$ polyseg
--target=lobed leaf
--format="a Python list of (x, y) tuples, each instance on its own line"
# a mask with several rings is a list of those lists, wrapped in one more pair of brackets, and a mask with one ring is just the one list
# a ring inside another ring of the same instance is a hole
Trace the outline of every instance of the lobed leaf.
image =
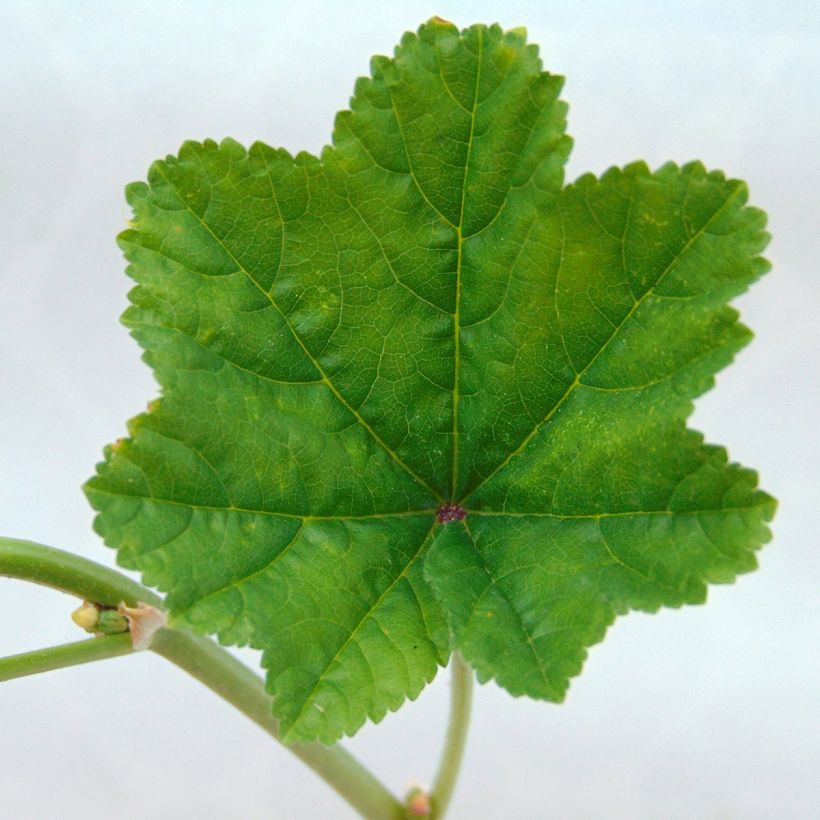
[(463, 31), (436, 19), (403, 38), (393, 59), (374, 57), (371, 77), (358, 79), (350, 110), (338, 114), (332, 144), (317, 157), (231, 141), (187, 143), (127, 190), (134, 219), (120, 239), (136, 284), (125, 319), (159, 381), (163, 397), (129, 424), (129, 437), (111, 446), (85, 490), (99, 514), (95, 525), (124, 565), (164, 592), (173, 619), (228, 643), (260, 647), (276, 714), (288, 740), (332, 742), (417, 695), (456, 646), (484, 680), (493, 678), (513, 693), (559, 701), (586, 654), (617, 614), (704, 601), (707, 582), (726, 582), (754, 567), (753, 551), (766, 540), (775, 502), (755, 488), (756, 478), (684, 426), (694, 400), (751, 337), (727, 303), (763, 273), (764, 214), (746, 206), (746, 187), (698, 164), (664, 166), (653, 174), (641, 162), (563, 186), (563, 166), (569, 151), (560, 78), (547, 74), (522, 32), (477, 25)]

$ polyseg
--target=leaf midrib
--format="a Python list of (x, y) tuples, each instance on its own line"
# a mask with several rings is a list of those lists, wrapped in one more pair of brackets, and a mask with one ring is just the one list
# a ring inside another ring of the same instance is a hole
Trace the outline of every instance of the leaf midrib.
[(437, 508), (429, 508), (417, 510), (398, 511), (360, 514), (321, 515), (292, 513), (270, 510), (249, 508), (233, 505), (222, 506), (204, 504), (136, 493), (108, 490), (97, 487), (90, 484), (89, 489), (95, 493), (109, 495), (119, 498), (131, 498), (197, 510), (212, 512), (249, 514), (284, 518), (303, 521), (351, 521), (413, 517), (425, 515), (433, 515), (437, 512)]
[(526, 644), (544, 683), (550, 690), (555, 688), (534, 645), (534, 640), (524, 622), (521, 614), (510, 597), (490, 571), (479, 548), (476, 540), (465, 521), (460, 521), (474, 551), (478, 555), (481, 568), (489, 580), (489, 584), (477, 599), (464, 628), (466, 632), (477, 611), (480, 601), (490, 592), (494, 590), (506, 603), (516, 620), (520, 628)]
[(345, 650), (356, 638), (363, 626), (402, 579), (407, 577), (407, 573), (424, 552), (438, 526), (435, 521), (425, 535), (416, 551), (403, 568), (381, 593), (378, 598), (359, 619), (355, 627), (350, 632), (318, 675), (316, 682), (304, 699), (297, 715), (290, 723), (290, 727), (285, 734), (286, 738), (302, 718), (317, 691), (329, 672)]
[(483, 29), (479, 27), (476, 77), (472, 110), (463, 178), (459, 221), (457, 227), (457, 261), (455, 302), (453, 318), (454, 326), (454, 367), (452, 399), (452, 436), (451, 498), (455, 498), (458, 483), (459, 465), (459, 432), (458, 425), (460, 390), (460, 337), (461, 333), (460, 320), (462, 267), (464, 238), (463, 231), (468, 174), (473, 145), (475, 140), (475, 130), (480, 84), (483, 53)]

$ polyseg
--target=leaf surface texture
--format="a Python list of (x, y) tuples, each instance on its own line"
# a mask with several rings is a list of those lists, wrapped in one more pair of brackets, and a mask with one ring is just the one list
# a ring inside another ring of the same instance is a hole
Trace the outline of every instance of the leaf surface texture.
[[(120, 238), (136, 286), (124, 318), (158, 378), (163, 396), (129, 424), (129, 437), (112, 445), (85, 490), (99, 514), (95, 525), (124, 565), (164, 592), (173, 620), (232, 644), (261, 648), (275, 708), (287, 740), (332, 742), (416, 696), (457, 646), (483, 680), (493, 678), (513, 693), (558, 700), (616, 614), (704, 601), (707, 582), (726, 582), (754, 567), (753, 551), (765, 541), (775, 502), (756, 488), (756, 477), (685, 426), (693, 401), (751, 337), (727, 303), (766, 271), (764, 215), (746, 204), (746, 185), (694, 164), (651, 171), (639, 162), (564, 186), (563, 169), (569, 150), (560, 78), (543, 72), (537, 51), (519, 32), (478, 25), (464, 31), (435, 20), (403, 39), (393, 59), (376, 57), (320, 157), (225, 141), (185, 144), (178, 156), (153, 163), (147, 182), (128, 186), (134, 221)], [(465, 517), (442, 524), (437, 513), (444, 503), (460, 504)]]

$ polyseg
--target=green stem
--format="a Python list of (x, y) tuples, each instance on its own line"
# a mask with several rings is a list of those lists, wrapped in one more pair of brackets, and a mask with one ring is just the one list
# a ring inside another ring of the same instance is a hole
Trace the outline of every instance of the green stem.
[[(46, 585), (96, 603), (113, 606), (123, 601), (132, 606), (141, 601), (157, 607), (163, 604), (157, 596), (137, 583), (115, 571), (68, 553), (31, 542), (0, 537), (0, 574)], [(233, 705), (278, 741), (282, 743), (277, 722), (271, 714), (271, 701), (258, 677), (229, 653), (211, 641), (183, 631), (165, 628), (155, 635), (150, 648), (186, 671)], [(340, 746), (328, 747), (318, 744), (284, 746), (309, 766), (368, 820), (395, 820), (403, 815), (403, 807), (368, 770)], [(73, 664), (84, 653), (105, 657), (105, 653), (116, 646), (118, 651), (111, 654), (125, 654), (132, 649), (122, 642), (126, 636), (109, 636), (4, 659), (13, 670), (15, 664), (32, 668), (27, 674)], [(40, 669), (34, 669), (36, 655), (50, 653)]]
[(0, 658), (0, 682), (70, 666), (88, 663), (132, 653), (131, 637), (127, 632), (123, 634), (104, 636)]
[(88, 601), (114, 607), (124, 601), (128, 606), (135, 606), (140, 601), (158, 607), (164, 606), (162, 600), (148, 589), (118, 572), (67, 552), (28, 541), (0, 537), (0, 575), (19, 578), (73, 594)]
[[(239, 661), (212, 642), (177, 630), (163, 629), (154, 638), (151, 649), (182, 668), (238, 709), (274, 738), (282, 743), (277, 722), (272, 716), (270, 698), (265, 691), (261, 679)], [(393, 820), (402, 816), (402, 806), (373, 776), (347, 752), (339, 746), (329, 747), (315, 743), (304, 745), (286, 745), (288, 749), (315, 771), (366, 818), (377, 820)]]
[(450, 720), (440, 762), (431, 793), (433, 816), (438, 820), (444, 817), (453, 793), (462, 762), (469, 724), (473, 689), (473, 672), (469, 665), (463, 660), (458, 652), (454, 652), (451, 657), (451, 681)]

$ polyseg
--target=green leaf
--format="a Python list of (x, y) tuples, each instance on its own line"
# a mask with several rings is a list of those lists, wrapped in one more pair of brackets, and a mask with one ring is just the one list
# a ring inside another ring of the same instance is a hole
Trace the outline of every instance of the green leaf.
[(111, 446), (86, 490), (99, 515), (95, 524), (123, 563), (166, 594), (173, 620), (232, 644), (259, 647), (285, 738), (331, 742), (417, 695), (456, 646), (484, 679), (494, 678), (513, 693), (559, 701), (586, 654), (617, 614), (704, 601), (707, 582), (726, 582), (754, 567), (753, 551), (766, 540), (775, 502), (755, 488), (756, 478), (684, 426), (694, 400), (751, 337), (727, 303), (764, 272), (764, 214), (746, 206), (746, 186), (695, 164), (650, 171), (640, 162), (563, 187), (563, 166), (569, 151), (560, 78), (547, 74), (522, 32), (475, 26), (464, 31), (436, 19), (402, 40), (394, 59), (376, 57), (320, 158), (232, 142), (185, 143), (179, 155), (153, 164), (147, 183), (128, 187), (134, 222), (119, 238), (136, 284), (125, 319), (162, 387), (162, 398), (129, 424), (130, 437)]

